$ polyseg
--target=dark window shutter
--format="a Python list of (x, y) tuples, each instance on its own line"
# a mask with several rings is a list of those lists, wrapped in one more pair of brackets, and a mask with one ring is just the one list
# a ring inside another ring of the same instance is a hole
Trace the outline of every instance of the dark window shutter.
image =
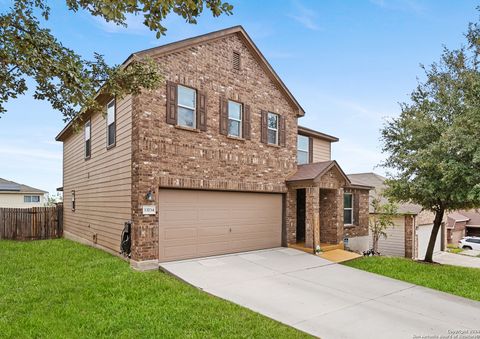
[(358, 193), (354, 193), (353, 196), (353, 224), (358, 226), (359, 224), (359, 218), (360, 198), (360, 194)]
[(206, 99), (206, 94), (203, 92), (198, 92), (197, 99), (197, 128), (202, 131), (206, 131), (207, 129), (207, 120)]
[(284, 116), (279, 116), (280, 121), (279, 136), (279, 145), (284, 147), (286, 144), (286, 121)]
[(313, 138), (309, 137), (309, 155), (308, 153), (309, 157), (309, 163), (313, 163)]
[(244, 105), (243, 120), (243, 129), (242, 134), (244, 139), (250, 140), (251, 138), (251, 121), (250, 106), (248, 105)]
[(176, 125), (177, 123), (177, 84), (173, 82), (169, 81), (167, 81), (167, 102), (166, 119), (166, 123)]
[(261, 113), (261, 142), (263, 143), (267, 143), (268, 141), (268, 140), (267, 133), (268, 135), (267, 126), (268, 114), (267, 112), (262, 110)]
[(220, 134), (224, 135), (228, 135), (228, 104), (227, 100), (223, 97), (220, 97), (220, 127)]

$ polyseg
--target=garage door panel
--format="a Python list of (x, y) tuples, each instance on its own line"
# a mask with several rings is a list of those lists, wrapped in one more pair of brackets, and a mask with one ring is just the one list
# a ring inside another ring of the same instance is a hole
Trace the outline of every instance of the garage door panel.
[(215, 255), (281, 246), (282, 204), (282, 198), (279, 194), (244, 193), (160, 189), (159, 200), (159, 214), (160, 218), (159, 233), (160, 260), (165, 261)]
[(197, 236), (197, 229), (193, 227), (181, 227), (177, 228), (168, 228), (164, 230), (163, 235), (163, 239), (168, 240), (183, 239), (192, 238), (196, 238)]

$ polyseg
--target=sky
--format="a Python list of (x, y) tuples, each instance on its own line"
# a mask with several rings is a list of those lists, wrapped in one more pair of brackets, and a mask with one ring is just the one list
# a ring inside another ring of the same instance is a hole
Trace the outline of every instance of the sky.
[[(81, 11), (76, 13), (68, 11), (63, 1), (49, 0), (52, 10), (50, 19), (46, 24), (63, 44), (79, 53), (85, 58), (92, 59), (94, 51), (103, 54), (109, 64), (120, 64), (133, 52), (236, 25), (243, 26), (278, 74), (306, 111), (306, 115), (299, 120), (299, 124), (337, 137), (341, 140), (332, 146), (332, 156), (347, 173), (370, 172), (385, 174), (387, 170), (377, 165), (386, 157), (381, 151), (380, 130), (386, 120), (400, 114), (399, 102), (408, 102), (409, 95), (424, 76), (419, 64), (428, 65), (438, 60), (444, 46), (458, 49), (465, 41), (464, 36), (468, 23), (478, 21), (477, 1), (461, 0), (434, 0), (430, 1), (396, 0), (227, 0), (234, 6), (233, 15), (214, 18), (206, 10), (195, 25), (190, 25), (172, 14), (163, 23), (168, 29), (166, 36), (156, 39), (155, 34), (142, 25), (141, 17), (132, 16), (128, 18), (128, 28), (119, 27)], [(35, 83), (29, 80), (30, 92), (7, 103), (7, 113), (0, 117), (0, 177), (46, 190), (54, 194), (57, 187), (62, 186), (62, 144), (55, 141), (55, 137), (64, 126), (63, 117), (46, 102), (33, 100), (32, 93)], [(11, 4), (10, 0), (0, 0), (0, 12), (6, 11)]]

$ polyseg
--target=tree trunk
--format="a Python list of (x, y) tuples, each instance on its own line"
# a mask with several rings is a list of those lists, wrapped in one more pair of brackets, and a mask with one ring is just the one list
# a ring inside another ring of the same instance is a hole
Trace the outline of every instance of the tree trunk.
[(432, 263), (433, 261), (433, 252), (438, 233), (439, 229), (440, 229), (444, 214), (444, 209), (442, 206), (440, 209), (435, 212), (435, 217), (432, 231), (426, 253), (424, 261)]
[(373, 248), (374, 252), (378, 252), (378, 244), (379, 236), (376, 234), (374, 234), (373, 237)]

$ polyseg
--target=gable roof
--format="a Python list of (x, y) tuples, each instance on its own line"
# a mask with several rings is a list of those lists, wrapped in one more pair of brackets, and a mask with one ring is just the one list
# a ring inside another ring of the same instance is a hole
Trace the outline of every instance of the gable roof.
[[(373, 198), (377, 198), (382, 191), (387, 187), (384, 182), (387, 178), (375, 173), (371, 172), (369, 173), (347, 174), (348, 178), (351, 180), (352, 184), (356, 184), (372, 186), (376, 189), (372, 190), (370, 194)], [(411, 203), (403, 203), (397, 205), (397, 210), (399, 214), (412, 214), (417, 215), (422, 211), (422, 207), (419, 205)], [(388, 199), (382, 196), (381, 200), (381, 204), (388, 203)], [(369, 207), (371, 213), (373, 213), (373, 209), (371, 205)]]
[(43, 193), (41, 194), (48, 193), (48, 192), (29, 186), (21, 184), (1, 178), (0, 179), (0, 193)]
[[(297, 108), (297, 116), (301, 117), (305, 115), (305, 111), (277, 74), (242, 26), (239, 25), (228, 28), (193, 37), (152, 48), (132, 53), (122, 64), (121, 67), (125, 67), (134, 61), (138, 61), (146, 57), (154, 57), (179, 51), (202, 43), (211, 42), (223, 38), (227, 36), (236, 34), (241, 38), (254, 57), (259, 63), (271, 80), (278, 85), (279, 89), (286, 95), (292, 105)], [(61, 141), (63, 136), (69, 129), (76, 117), (75, 116), (55, 138), (57, 141)]]
[(307, 136), (321, 139), (326, 140), (332, 142), (338, 142), (339, 140), (338, 138), (321, 132), (305, 127), (299, 125), (298, 128), (298, 132), (299, 134)]

